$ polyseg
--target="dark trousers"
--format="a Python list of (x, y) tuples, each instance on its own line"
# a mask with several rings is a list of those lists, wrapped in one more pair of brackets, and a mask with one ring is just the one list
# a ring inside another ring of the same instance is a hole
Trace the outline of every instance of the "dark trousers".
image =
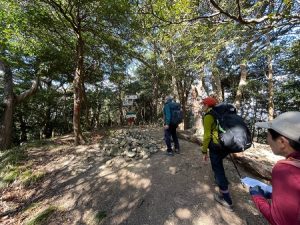
[(223, 159), (230, 153), (226, 150), (224, 149), (219, 145), (212, 143), (212, 140), (209, 145), (209, 153), (212, 169), (214, 173), (215, 179), (216, 182), (220, 189), (224, 191), (224, 190), (228, 190), (228, 181), (226, 177), (223, 164)]
[(167, 150), (168, 152), (172, 151), (171, 138), (172, 137), (174, 144), (175, 149), (179, 149), (179, 143), (176, 131), (177, 126), (171, 125), (169, 125), (169, 128), (164, 130), (164, 136), (165, 142), (167, 146)]

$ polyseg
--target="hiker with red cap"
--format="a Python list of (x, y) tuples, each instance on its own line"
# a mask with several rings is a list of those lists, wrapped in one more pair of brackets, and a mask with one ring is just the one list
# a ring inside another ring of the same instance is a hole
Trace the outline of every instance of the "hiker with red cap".
[(205, 113), (203, 120), (204, 131), (202, 151), (204, 161), (208, 161), (208, 148), (209, 150), (209, 155), (212, 169), (214, 173), (215, 180), (219, 188), (219, 193), (214, 195), (214, 199), (223, 206), (231, 211), (233, 210), (232, 205), (232, 200), (229, 192), (228, 185), (229, 184), (224, 171), (223, 160), (229, 153), (226, 149), (222, 148), (222, 147), (219, 143), (219, 139), (217, 123), (214, 118), (212, 114), (209, 113), (212, 109), (219, 102), (213, 97), (207, 97), (202, 100), (203, 108), (202, 108)]
[[(272, 169), (272, 194), (266, 193), (258, 186), (251, 187), (249, 191), (256, 206), (271, 225), (300, 225), (300, 112), (296, 111), (292, 111), (281, 114), (273, 120), (268, 122), (259, 122), (255, 124), (258, 127), (264, 128), (268, 129), (267, 141), (275, 155), (285, 156), (285, 160), (279, 160)], [(267, 199), (271, 199), (270, 203)]]

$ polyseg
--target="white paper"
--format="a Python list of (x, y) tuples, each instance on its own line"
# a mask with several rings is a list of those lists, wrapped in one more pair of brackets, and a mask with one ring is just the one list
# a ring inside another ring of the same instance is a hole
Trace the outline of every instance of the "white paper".
[(242, 178), (241, 181), (244, 184), (249, 187), (253, 187), (257, 185), (260, 186), (263, 191), (266, 192), (272, 193), (272, 186), (266, 184), (260, 181), (249, 177), (244, 177), (246, 178)]

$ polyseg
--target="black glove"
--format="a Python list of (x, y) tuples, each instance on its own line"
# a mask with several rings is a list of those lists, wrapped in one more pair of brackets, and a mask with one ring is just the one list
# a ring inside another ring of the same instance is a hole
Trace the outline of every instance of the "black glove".
[(264, 193), (264, 197), (268, 199), (271, 199), (272, 197), (272, 193), (265, 191)]
[(261, 187), (257, 185), (253, 187), (248, 188), (250, 189), (249, 190), (250, 195), (254, 196), (255, 195), (259, 195), (263, 197), (265, 197), (265, 193), (264, 192), (261, 188)]

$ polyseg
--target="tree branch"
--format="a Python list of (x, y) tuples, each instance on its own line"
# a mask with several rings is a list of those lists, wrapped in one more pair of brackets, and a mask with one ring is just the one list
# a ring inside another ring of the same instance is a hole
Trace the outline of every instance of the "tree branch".
[(233, 20), (238, 21), (242, 23), (244, 23), (243, 20), (241, 20), (235, 16), (234, 16), (227, 12), (218, 5), (214, 0), (210, 0), (211, 4), (221, 13), (225, 15)]
[[(51, 6), (61, 14), (70, 24), (75, 32), (77, 32), (78, 29), (77, 28), (75, 19), (73, 15), (71, 14), (73, 13), (67, 12), (63, 9), (61, 4), (59, 4), (54, 0), (45, 0), (43, 1)], [(68, 13), (69, 15), (69, 16), (67, 15)], [(73, 8), (72, 6), (71, 9)]]
[(236, 0), (236, 3), (238, 7), (238, 16), (239, 14), (238, 18), (241, 19), (242, 19), (241, 9), (240, 2), (239, 0)]
[(176, 25), (184, 23), (189, 23), (202, 19), (208, 19), (213, 18), (221, 14), (222, 13), (218, 12), (211, 14), (203, 16), (199, 16), (194, 18), (186, 19), (184, 19), (176, 21), (167, 20), (157, 15), (153, 9), (152, 4), (151, 7), (150, 12), (141, 12), (142, 15), (151, 15), (158, 19), (159, 20), (167, 24), (167, 25), (171, 25), (176, 24)]
[(283, 19), (294, 20), (300, 20), (300, 16), (299, 14), (293, 15), (289, 15), (289, 16), (282, 14), (277, 13), (276, 16), (270, 16), (271, 14), (266, 15), (259, 18), (247, 19), (243, 18), (241, 14), (240, 0), (236, 0), (236, 2), (238, 6), (238, 10), (239, 16), (237, 17), (229, 13), (222, 8), (220, 6), (215, 0), (210, 0), (211, 4), (222, 14), (223, 14), (233, 20), (238, 22), (242, 24), (258, 24), (268, 20), (271, 21), (278, 21)]
[(32, 85), (30, 89), (24, 92), (17, 96), (16, 97), (16, 102), (17, 104), (22, 102), (27, 98), (32, 95), (37, 91), (39, 85), (39, 81), (40, 79), (38, 75), (36, 79), (32, 84)]

